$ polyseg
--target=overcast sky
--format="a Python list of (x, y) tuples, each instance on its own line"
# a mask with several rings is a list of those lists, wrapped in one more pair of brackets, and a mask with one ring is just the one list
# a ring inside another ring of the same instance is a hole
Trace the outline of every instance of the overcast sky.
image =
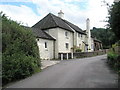
[[(65, 19), (71, 22), (76, 25), (78, 25), (82, 30), (86, 29), (86, 19), (89, 18), (90, 20), (90, 24), (91, 28), (96, 27), (101, 28), (99, 27), (103, 28), (107, 23), (104, 22), (104, 19), (105, 21), (108, 14), (107, 9), (103, 2), (102, 2), (103, 0), (0, 0), (0, 11), (2, 11), (13, 20), (20, 22), (27, 26), (31, 26), (38, 22), (40, 20), (44, 17), (49, 13), (53, 13), (54, 15), (58, 15), (58, 13), (61, 9), (64, 13), (64, 19)], [(106, 1), (110, 4), (112, 4), (114, 0), (105, 0)]]

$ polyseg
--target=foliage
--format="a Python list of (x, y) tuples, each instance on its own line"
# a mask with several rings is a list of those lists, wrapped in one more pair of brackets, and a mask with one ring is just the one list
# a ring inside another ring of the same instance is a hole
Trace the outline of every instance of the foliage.
[(115, 69), (118, 73), (120, 76), (120, 54), (116, 52), (115, 53), (114, 47), (115, 49), (115, 45), (113, 45), (113, 46), (110, 50), (107, 55), (108, 61), (107, 61), (109, 65)]
[(74, 45), (71, 49), (73, 49), (74, 52), (82, 52), (82, 50), (80, 49), (81, 48)]
[(76, 48), (75, 52), (81, 52), (82, 50), (80, 48)]
[(120, 39), (120, 0), (119, 2), (115, 2), (109, 9), (109, 18), (108, 22), (109, 24), (109, 28), (112, 29), (112, 30), (115, 34), (119, 41)]
[(92, 36), (95, 37), (102, 42), (104, 50), (105, 49), (107, 49), (111, 47), (113, 43), (114, 44), (117, 40), (114, 33), (109, 29), (100, 28), (96, 28), (94, 27), (91, 31)]
[(24, 28), (19, 24), (12, 20), (9, 19), (5, 16), (6, 15), (1, 13), (0, 16), (1, 19), (2, 17), (2, 79), (3, 85), (7, 83), (15, 80), (24, 78), (31, 75), (32, 74), (36, 72), (36, 71), (40, 66), (40, 62), (38, 50), (37, 44), (34, 37), (32, 31)]

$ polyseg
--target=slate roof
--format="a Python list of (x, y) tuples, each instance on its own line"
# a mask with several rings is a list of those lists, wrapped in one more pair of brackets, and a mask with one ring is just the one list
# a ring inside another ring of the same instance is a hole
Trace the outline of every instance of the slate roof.
[[(79, 33), (86, 34), (82, 31), (82, 29), (79, 28), (79, 27), (69, 22), (60, 18), (61, 18), (50, 13), (37, 23), (34, 26), (31, 26), (35, 28), (39, 28), (43, 30), (45, 30), (45, 29), (56, 28), (56, 27), (63, 28), (63, 29), (73, 32), (73, 30), (72, 29), (73, 29)], [(73, 28), (71, 29), (71, 28)]]
[(31, 28), (36, 37), (43, 38), (43, 39), (56, 40), (54, 38), (42, 30), (37, 28)]
[(101, 43), (103, 43), (101, 41), (95, 38), (94, 37), (94, 41)]
[(33, 28), (25, 26), (24, 26), (23, 27), (28, 29), (29, 31), (29, 29), (32, 30), (33, 34), (38, 38), (48, 39), (51, 40), (55, 40), (55, 39), (44, 31), (40, 29), (36, 28), (31, 27)]
[(63, 21), (66, 23), (77, 32), (83, 34), (85, 34), (86, 36), (86, 34), (82, 29), (75, 25), (71, 23), (66, 20)]

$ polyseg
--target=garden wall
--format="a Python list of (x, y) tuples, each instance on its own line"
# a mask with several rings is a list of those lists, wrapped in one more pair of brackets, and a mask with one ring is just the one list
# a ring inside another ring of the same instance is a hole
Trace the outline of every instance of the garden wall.
[[(106, 54), (109, 50), (107, 49), (103, 49), (105, 50), (91, 52), (74, 52), (73, 54), (73, 58), (77, 58), (88, 57), (100, 55)], [(61, 58), (61, 54), (63, 54), (63, 59), (67, 59), (67, 53), (60, 53), (58, 55), (60, 60)], [(68, 59), (71, 59), (72, 57), (72, 53), (68, 53)]]

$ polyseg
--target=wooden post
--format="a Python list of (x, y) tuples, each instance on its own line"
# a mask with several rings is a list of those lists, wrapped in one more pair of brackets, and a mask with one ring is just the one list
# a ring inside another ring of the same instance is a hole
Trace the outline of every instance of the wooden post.
[(63, 60), (63, 54), (61, 52), (61, 60)]

